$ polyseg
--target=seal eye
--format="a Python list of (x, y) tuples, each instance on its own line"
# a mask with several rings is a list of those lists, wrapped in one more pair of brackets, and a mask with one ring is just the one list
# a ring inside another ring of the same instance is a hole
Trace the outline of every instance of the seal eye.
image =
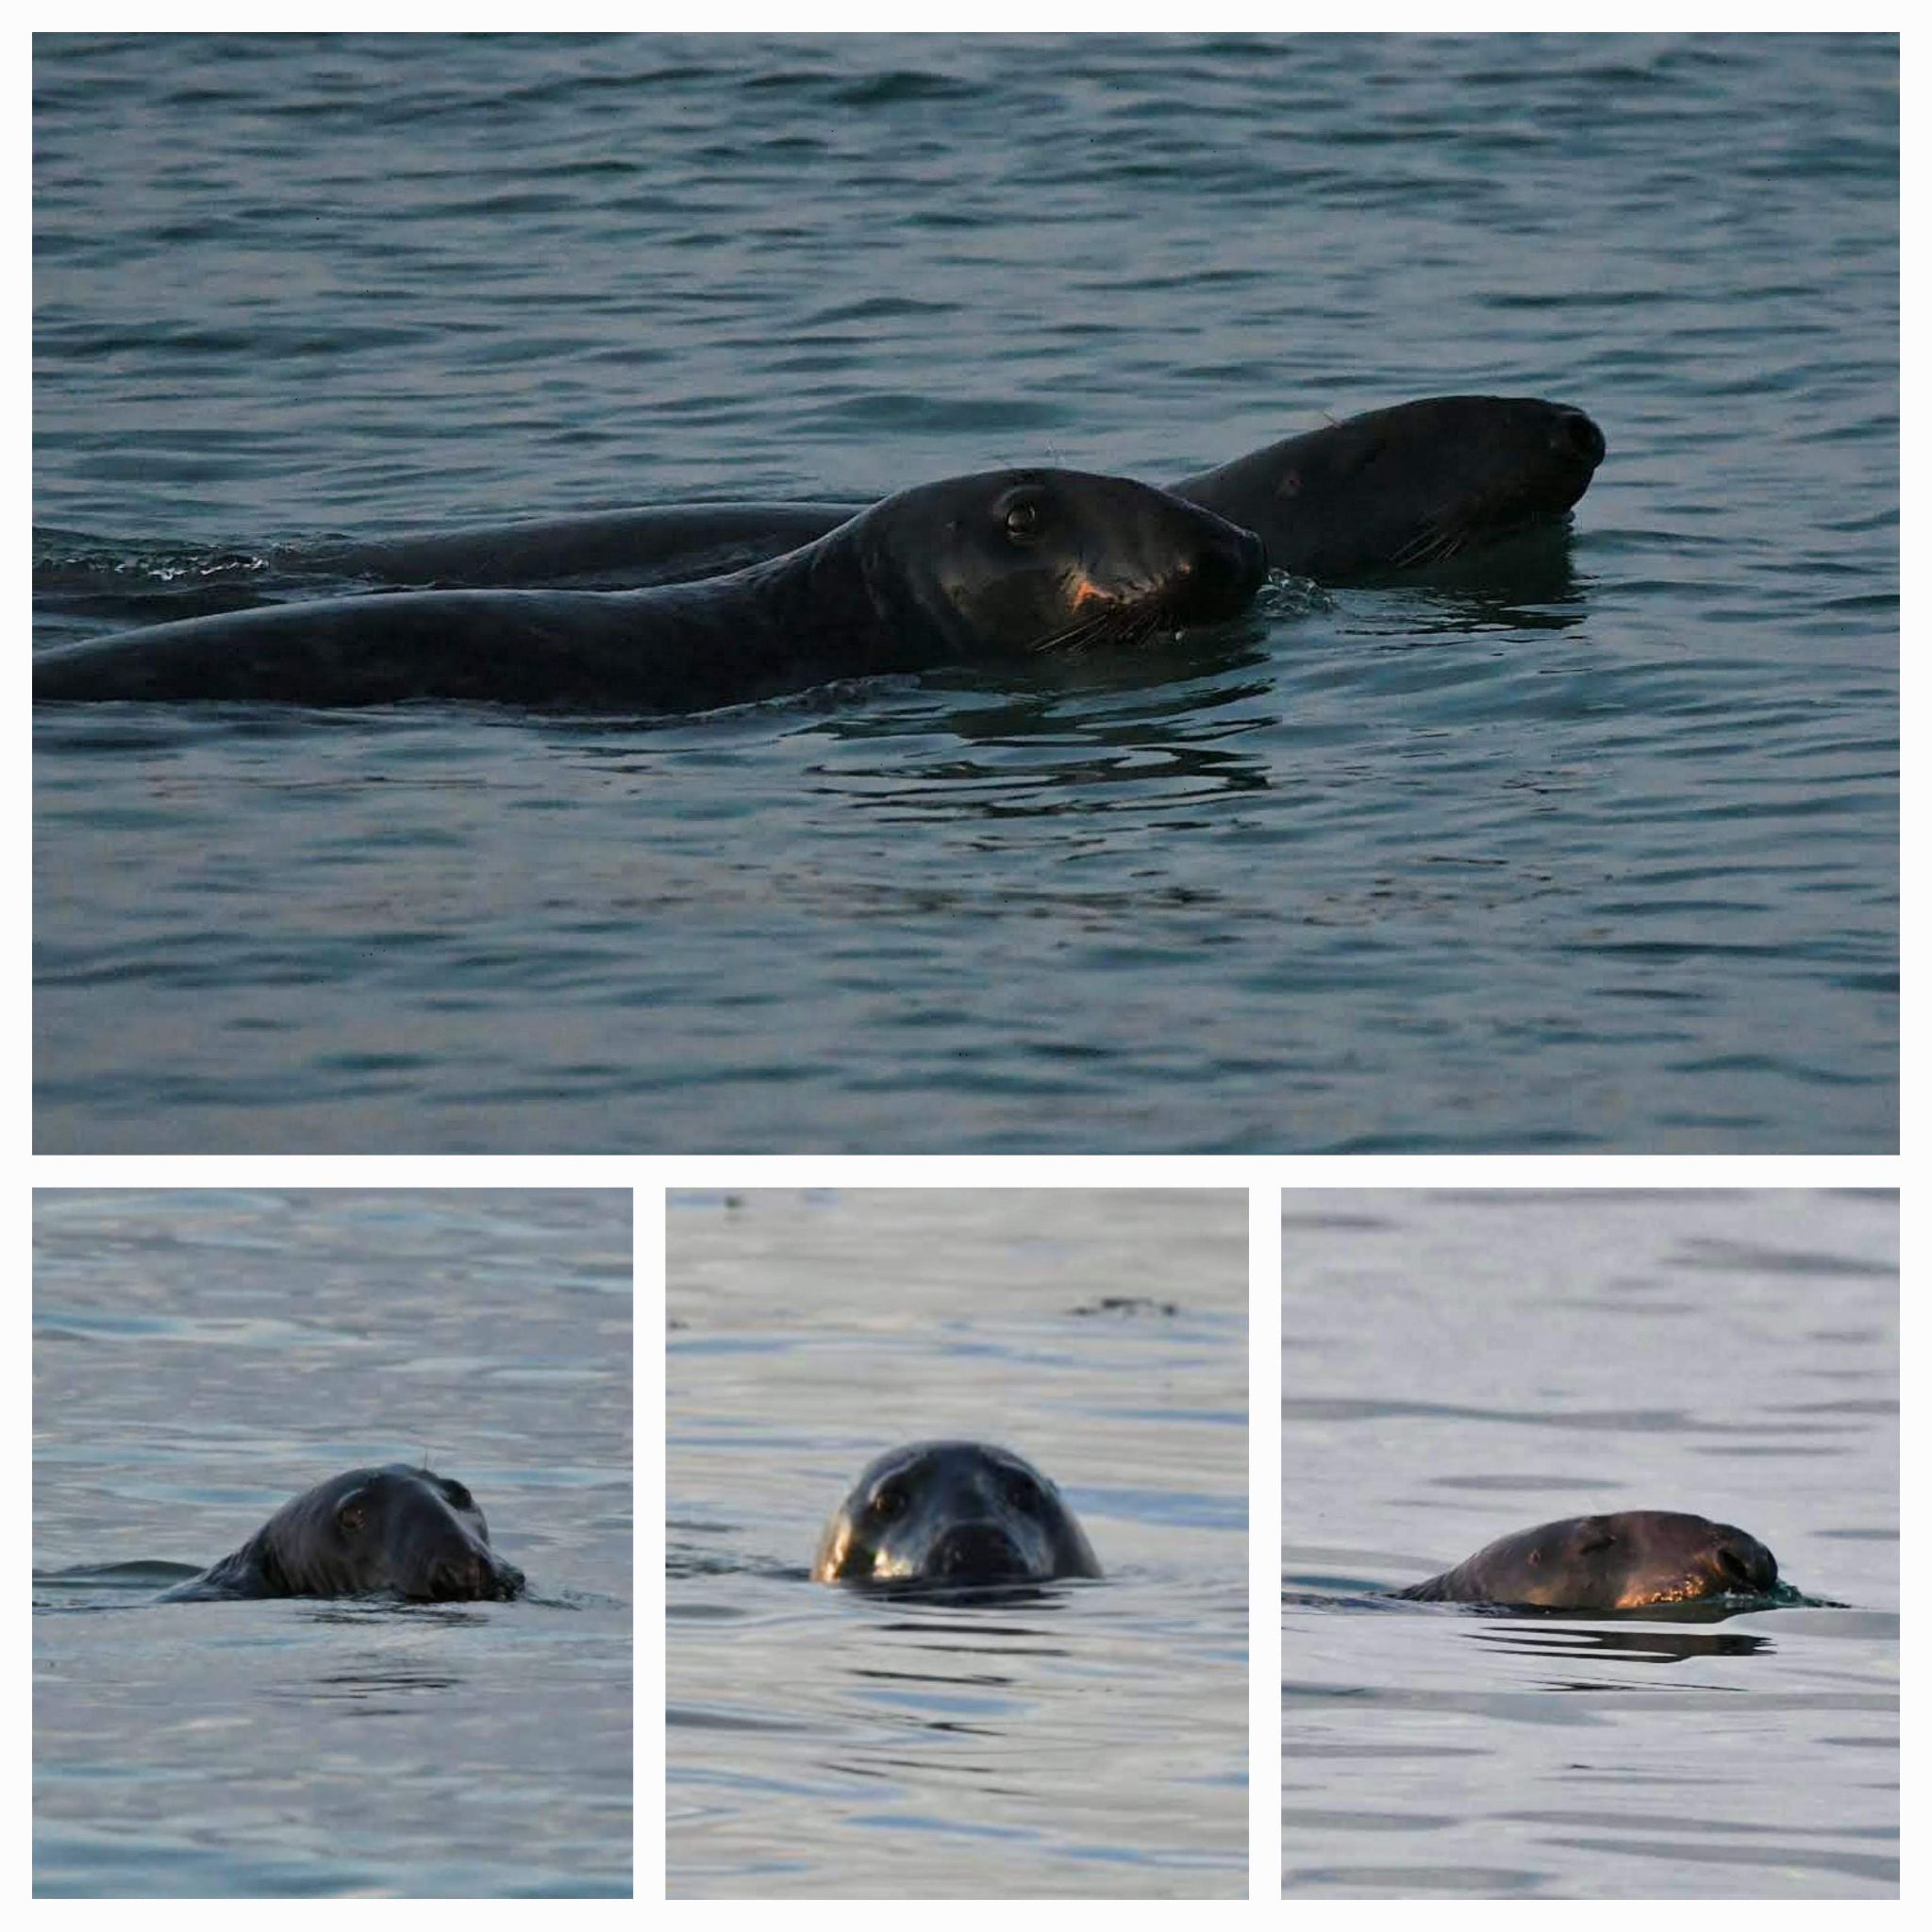
[(1037, 499), (1027, 496), (1015, 499), (1008, 505), (1003, 519), (1006, 535), (1017, 543), (1029, 543), (1039, 535), (1042, 518), (1041, 508)]
[(445, 1498), (454, 1507), (460, 1509), (473, 1509), (475, 1506), (472, 1494), (461, 1483), (443, 1478), (442, 1486)]
[(1019, 1472), (1008, 1472), (1005, 1479), (1004, 1493), (1008, 1502), (1017, 1510), (1026, 1514), (1036, 1513), (1041, 1506), (1042, 1498), (1039, 1486), (1030, 1476)]
[(874, 1493), (868, 1507), (868, 1513), (874, 1521), (884, 1523), (897, 1518), (906, 1507), (906, 1493), (898, 1484), (886, 1484)]
[(336, 1513), (337, 1525), (344, 1536), (353, 1536), (360, 1532), (366, 1522), (366, 1507), (358, 1497), (345, 1500), (339, 1507)]

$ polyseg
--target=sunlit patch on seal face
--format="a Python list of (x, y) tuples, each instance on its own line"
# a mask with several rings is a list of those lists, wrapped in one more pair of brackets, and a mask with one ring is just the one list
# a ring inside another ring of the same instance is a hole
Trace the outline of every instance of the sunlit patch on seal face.
[(994, 1446), (966, 1441), (914, 1443), (881, 1456), (868, 1467), (825, 1526), (811, 1571), (815, 1581), (941, 1584), (1015, 1583), (1098, 1575), (1101, 1571), (1084, 1533), (1054, 1486), (1020, 1456)]

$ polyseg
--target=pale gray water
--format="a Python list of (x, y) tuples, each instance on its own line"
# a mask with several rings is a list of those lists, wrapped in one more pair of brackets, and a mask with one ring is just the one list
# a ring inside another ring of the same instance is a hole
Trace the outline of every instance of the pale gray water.
[[(672, 1896), (1241, 1896), (1247, 1885), (1247, 1507), (1246, 1211), (1242, 1195), (988, 1191), (674, 1197), (669, 1214), (667, 1871)], [(933, 1435), (1004, 1441), (1054, 1478), (1082, 1521), (1107, 1574), (1103, 1580), (1045, 1586), (1036, 1602), (922, 1605), (810, 1582), (807, 1573), (823, 1521), (877, 1451)]]
[[(626, 1192), (42, 1192), (35, 1197), (34, 1875), (36, 1896), (629, 1896), (632, 1884), (630, 1199)], [(527, 1574), (530, 1595), (517, 1602), (425, 1605), (370, 1600), (157, 1604), (148, 1586), (75, 1586), (48, 1574), (108, 1562), (207, 1564), (238, 1546), (286, 1499), (340, 1470), (424, 1457), (474, 1490), (497, 1548)]]
[[(1899, 1882), (1898, 1206), (1895, 1194), (1432, 1193), (1291, 1192), (1284, 1200), (1284, 1889), (1290, 1896), (1853, 1897), (1895, 1895)], [(1380, 1601), (1367, 1593), (1414, 1583), (1507, 1532), (1563, 1516), (1630, 1507), (1683, 1509), (1741, 1525), (1771, 1545), (1788, 1583), (1843, 1607), (1758, 1608), (1706, 1624), (1630, 1612), (1614, 1618), (1502, 1616)]]

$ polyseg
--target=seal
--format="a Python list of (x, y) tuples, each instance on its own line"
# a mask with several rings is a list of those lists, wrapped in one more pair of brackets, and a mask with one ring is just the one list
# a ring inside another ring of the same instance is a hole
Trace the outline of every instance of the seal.
[[(1558, 526), (1587, 489), (1607, 450), (1602, 431), (1583, 409), (1538, 398), (1445, 394), (1374, 410), (1272, 444), (1172, 486), (1173, 492), (1261, 536), (1270, 568), (1337, 585), (1403, 577), (1473, 557), (1538, 526)], [(437, 535), (276, 551), (276, 567), (402, 585), (503, 586), (566, 583), (608, 588), (686, 581), (729, 572), (807, 543), (858, 514), (861, 505), (818, 503), (672, 504), (500, 524)]]
[(1777, 1563), (1770, 1550), (1741, 1529), (1691, 1514), (1659, 1511), (1627, 1511), (1552, 1522), (1493, 1541), (1455, 1568), (1392, 1594), (1409, 1600), (1480, 1603), (1577, 1611), (1626, 1610), (1727, 1595), (1765, 1595), (1776, 1588)]
[(1014, 1452), (974, 1441), (944, 1441), (915, 1443), (888, 1452), (872, 1461), (826, 1524), (812, 1565), (813, 1581), (962, 1585), (1024, 1583), (1101, 1575), (1100, 1566), (1074, 1515), (1048, 1479)]
[(459, 590), (349, 596), (210, 615), (56, 647), (35, 658), (36, 700), (255, 701), (336, 707), (438, 699), (585, 711), (692, 710), (760, 699), (834, 679), (1134, 645), (1155, 632), (1233, 616), (1248, 603), (1266, 575), (1259, 541), (1213, 513), (1126, 479), (1049, 469), (985, 473), (907, 490), (785, 556), (722, 577), (634, 591)]
[(304, 1596), (337, 1597), (391, 1592), (418, 1601), (510, 1600), (524, 1592), (525, 1574), (492, 1551), (484, 1516), (465, 1485), (424, 1468), (397, 1464), (351, 1470), (318, 1485), (285, 1505), (242, 1546), (200, 1574), (163, 1593), (166, 1601)]

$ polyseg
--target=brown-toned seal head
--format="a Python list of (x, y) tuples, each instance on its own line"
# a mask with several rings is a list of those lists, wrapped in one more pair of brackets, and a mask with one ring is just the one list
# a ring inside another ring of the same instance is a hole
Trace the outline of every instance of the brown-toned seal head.
[(438, 1601), (513, 1598), (524, 1591), (524, 1574), (493, 1552), (483, 1514), (465, 1485), (425, 1469), (399, 1465), (348, 1470), (285, 1504), (244, 1546), (170, 1595), (174, 1598), (303, 1596), (336, 1597), (391, 1592), (411, 1599)]
[(1769, 1549), (1742, 1530), (1691, 1514), (1657, 1511), (1628, 1511), (1557, 1521), (1500, 1539), (1447, 1573), (1394, 1593), (1414, 1600), (1485, 1603), (1584, 1611), (1624, 1610), (1732, 1594), (1763, 1595), (1777, 1585), (1777, 1563)]
[(888, 1452), (870, 1464), (825, 1525), (811, 1570), (816, 1582), (1020, 1583), (1101, 1575), (1100, 1567), (1079, 1524), (1053, 1484), (1023, 1457), (1008, 1450), (975, 1441), (919, 1442)]

